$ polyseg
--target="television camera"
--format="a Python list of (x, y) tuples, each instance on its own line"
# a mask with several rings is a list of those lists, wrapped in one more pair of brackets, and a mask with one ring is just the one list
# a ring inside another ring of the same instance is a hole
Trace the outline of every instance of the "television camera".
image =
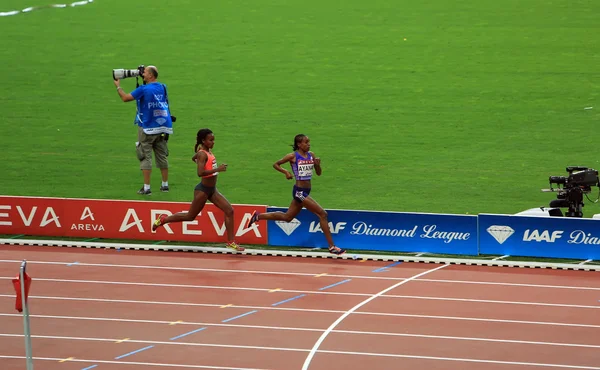
[[(542, 189), (542, 191), (549, 192), (557, 192), (557, 198), (549, 203), (550, 207), (557, 208), (568, 208), (565, 217), (583, 217), (582, 209), (584, 206), (583, 201), (583, 197), (591, 192), (593, 186), (600, 187), (600, 180), (598, 171), (591, 168), (580, 166), (570, 166), (566, 168), (568, 176), (549, 176), (550, 189)], [(553, 184), (558, 185), (553, 188)]]

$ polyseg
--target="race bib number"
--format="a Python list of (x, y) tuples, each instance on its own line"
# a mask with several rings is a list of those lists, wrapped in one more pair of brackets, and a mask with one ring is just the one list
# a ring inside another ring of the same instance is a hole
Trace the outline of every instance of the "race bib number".
[(314, 164), (312, 163), (308, 163), (310, 164), (299, 164), (298, 167), (298, 173), (299, 177), (311, 177), (313, 172)]

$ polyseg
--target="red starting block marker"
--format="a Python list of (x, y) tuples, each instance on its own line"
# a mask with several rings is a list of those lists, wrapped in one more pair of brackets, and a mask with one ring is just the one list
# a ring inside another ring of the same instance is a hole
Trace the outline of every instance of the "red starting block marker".
[[(21, 274), (12, 280), (16, 295), (15, 309), (19, 312), (23, 312), (24, 301), (27, 305), (29, 292), (32, 280), (27, 273), (23, 271), (24, 287), (22, 287)], [(24, 294), (24, 299), (22, 298)]]
[(33, 370), (33, 361), (31, 341), (31, 336), (29, 318), (29, 312), (28, 297), (32, 280), (26, 273), (26, 261), (24, 260), (21, 265), (19, 275), (13, 280), (13, 284), (16, 294), (16, 300), (15, 307), (18, 312), (23, 312), (26, 361), (26, 370)]

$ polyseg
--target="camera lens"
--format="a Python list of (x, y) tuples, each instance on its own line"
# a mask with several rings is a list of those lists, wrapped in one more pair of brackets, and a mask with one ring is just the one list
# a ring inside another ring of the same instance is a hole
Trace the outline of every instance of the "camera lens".
[(113, 79), (117, 80), (118, 79), (137, 77), (139, 76), (144, 72), (137, 69), (113, 69)]
[(566, 184), (567, 178), (563, 176), (551, 176), (549, 177), (549, 181), (552, 185), (552, 183), (559, 184)]

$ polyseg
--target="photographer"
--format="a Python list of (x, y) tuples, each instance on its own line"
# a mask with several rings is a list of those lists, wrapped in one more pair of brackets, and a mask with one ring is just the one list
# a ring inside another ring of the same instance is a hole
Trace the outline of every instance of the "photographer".
[(160, 190), (164, 192), (169, 192), (168, 179), (168, 136), (173, 133), (172, 120), (169, 108), (166, 86), (161, 83), (157, 82), (158, 72), (156, 66), (139, 67), (139, 73), (143, 78), (144, 84), (138, 87), (129, 94), (125, 93), (120, 84), (120, 79), (113, 76), (117, 91), (123, 102), (137, 101), (137, 111), (135, 122), (138, 126), (138, 141), (136, 149), (144, 179), (144, 185), (137, 193), (143, 195), (151, 195), (150, 183), (152, 166), (152, 153), (154, 151), (156, 167), (161, 170), (162, 183)]

